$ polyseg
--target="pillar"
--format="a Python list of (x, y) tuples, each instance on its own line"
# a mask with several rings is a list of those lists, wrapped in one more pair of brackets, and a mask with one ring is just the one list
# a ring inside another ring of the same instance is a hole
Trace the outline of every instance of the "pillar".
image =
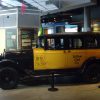
[(91, 30), (91, 15), (90, 8), (88, 7), (84, 7), (84, 32), (90, 32)]

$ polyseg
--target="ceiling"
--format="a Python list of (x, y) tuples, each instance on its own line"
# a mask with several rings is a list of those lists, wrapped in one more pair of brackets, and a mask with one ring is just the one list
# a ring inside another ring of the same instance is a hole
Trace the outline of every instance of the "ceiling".
[(45, 13), (49, 13), (47, 12), (52, 13), (62, 11), (70, 10), (71, 9), (78, 8), (84, 6), (93, 5), (97, 3), (95, 1), (97, 0), (0, 0), (0, 7), (1, 9), (8, 8), (21, 7), (22, 5), (22, 1), (26, 6), (27, 8), (36, 9), (37, 9)]

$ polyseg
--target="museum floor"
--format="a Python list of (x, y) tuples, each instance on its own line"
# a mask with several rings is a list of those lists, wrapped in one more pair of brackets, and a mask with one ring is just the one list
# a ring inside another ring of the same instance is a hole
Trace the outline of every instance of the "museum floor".
[(100, 100), (100, 88), (97, 87), (100, 85), (100, 83), (92, 84), (77, 83), (69, 84), (71, 83), (68, 83), (64, 84), (59, 84), (61, 85), (56, 84), (56, 86), (58, 89), (58, 91), (54, 92), (48, 91), (48, 88), (51, 86), (47, 84), (35, 85), (31, 86), (21, 85), (17, 87), (19, 88), (12, 90), (4, 90), (0, 89), (0, 100)]

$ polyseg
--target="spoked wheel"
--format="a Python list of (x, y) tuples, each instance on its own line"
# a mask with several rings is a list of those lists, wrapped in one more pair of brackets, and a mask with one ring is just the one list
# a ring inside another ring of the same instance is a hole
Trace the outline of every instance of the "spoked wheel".
[(0, 69), (0, 86), (1, 88), (6, 90), (7, 89), (13, 89), (17, 87), (18, 83), (18, 73), (15, 69), (7, 67), (5, 68)]
[(93, 65), (92, 63), (86, 71), (84, 75), (84, 77), (85, 81), (91, 83), (95, 83), (99, 82), (99, 74), (100, 76), (99, 71), (99, 65), (94, 63)]

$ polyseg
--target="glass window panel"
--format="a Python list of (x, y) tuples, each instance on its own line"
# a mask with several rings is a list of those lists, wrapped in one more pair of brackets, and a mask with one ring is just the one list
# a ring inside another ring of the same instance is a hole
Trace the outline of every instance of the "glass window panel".
[(6, 50), (16, 50), (17, 48), (17, 30), (15, 29), (6, 29)]

